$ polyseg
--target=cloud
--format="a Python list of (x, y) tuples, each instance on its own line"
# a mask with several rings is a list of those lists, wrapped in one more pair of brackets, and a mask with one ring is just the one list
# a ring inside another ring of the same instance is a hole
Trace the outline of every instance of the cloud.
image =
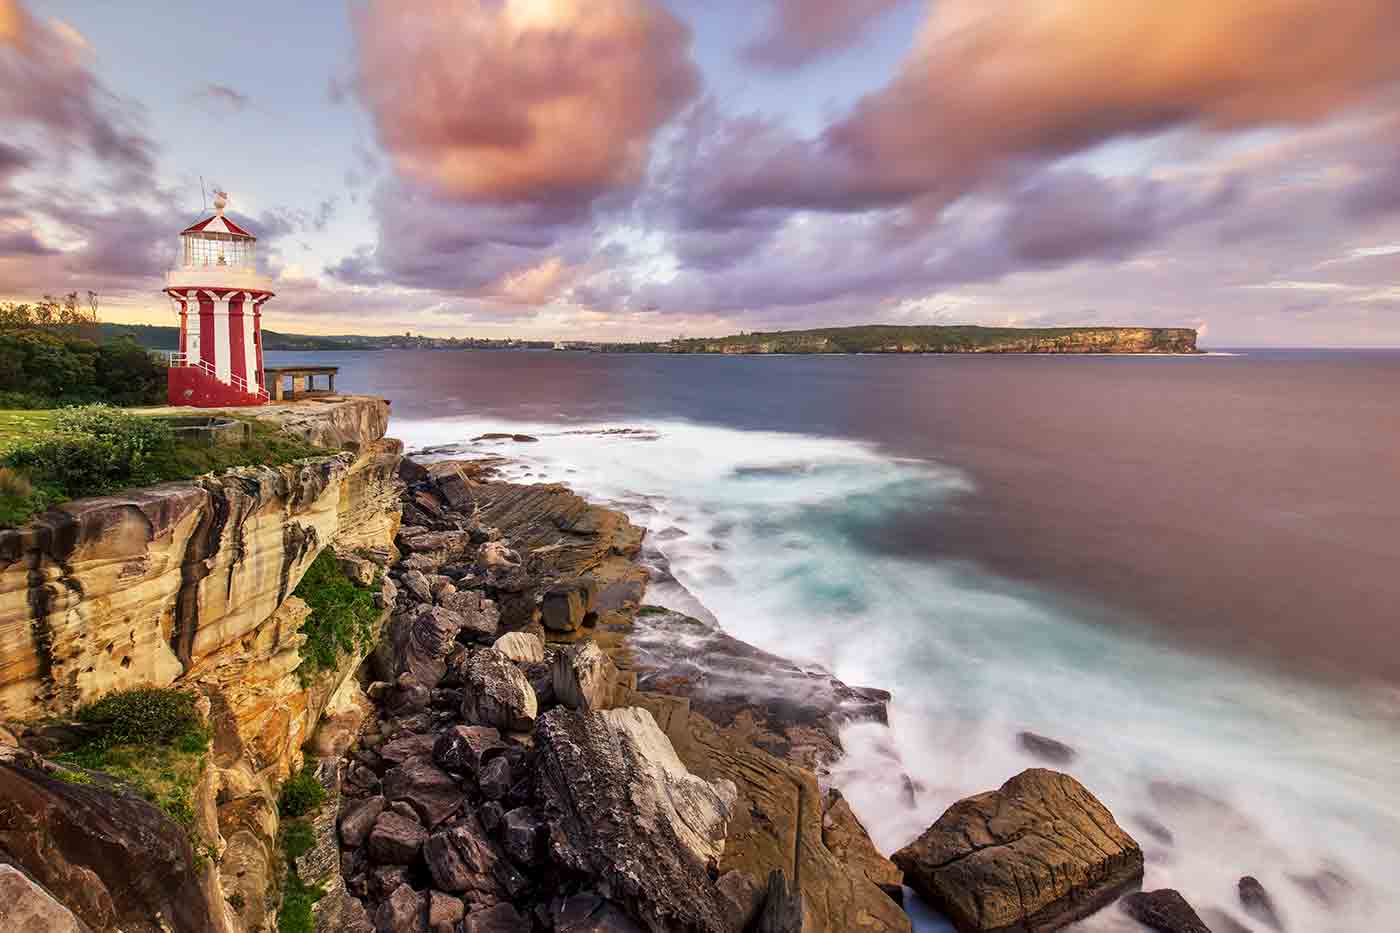
[(866, 29), (879, 17), (909, 0), (847, 0), (840, 2), (825, 0), (770, 0), (771, 10), (763, 33), (742, 51), (742, 57), (750, 63), (763, 68), (789, 68), (808, 64), (824, 55), (850, 47), (861, 39)]
[(216, 83), (206, 83), (196, 93), (196, 98), (204, 102), (228, 111), (237, 112), (245, 110), (250, 104), (250, 97), (227, 85)]
[(33, 127), (44, 134), (61, 160), (71, 150), (83, 150), (103, 164), (131, 179), (148, 177), (154, 166), (154, 147), (150, 139), (135, 126), (134, 108), (107, 92), (87, 65), (88, 43), (74, 28), (60, 21), (39, 22), (16, 0), (0, 0), (0, 121)]
[(654, 0), (433, 0), (409, 5), (378, 1), (354, 11), (359, 94), (373, 116), (378, 138), (402, 175), (454, 198), (498, 202), (556, 201), (583, 205), (606, 191), (636, 185), (646, 168), (652, 135), (697, 93), (700, 78), (689, 53), (690, 29)]

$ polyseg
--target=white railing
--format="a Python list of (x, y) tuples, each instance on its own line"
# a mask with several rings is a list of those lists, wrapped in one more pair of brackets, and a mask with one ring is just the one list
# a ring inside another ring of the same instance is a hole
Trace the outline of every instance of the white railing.
[(175, 351), (168, 354), (168, 365), (172, 368), (183, 368), (188, 367), (197, 368), (219, 381), (229, 385), (242, 392), (262, 398), (270, 398), (269, 392), (263, 385), (251, 386), (246, 380), (234, 373), (230, 373), (227, 380), (222, 379), (218, 374), (216, 368), (207, 361), (197, 357), (193, 358), (188, 354)]

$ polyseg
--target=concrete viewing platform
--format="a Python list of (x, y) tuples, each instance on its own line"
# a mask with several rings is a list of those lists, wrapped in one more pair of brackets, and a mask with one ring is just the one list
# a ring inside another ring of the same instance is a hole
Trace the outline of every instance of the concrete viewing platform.
[[(305, 366), (303, 367), (264, 367), (263, 372), (264, 384), (272, 401), (281, 401), (288, 395), (295, 396), (318, 391), (324, 391), (334, 395), (335, 389), (335, 380), (339, 367), (331, 366)], [(327, 387), (323, 390), (315, 390), (315, 380), (317, 376), (327, 376)], [(290, 387), (286, 384), (290, 381)]]

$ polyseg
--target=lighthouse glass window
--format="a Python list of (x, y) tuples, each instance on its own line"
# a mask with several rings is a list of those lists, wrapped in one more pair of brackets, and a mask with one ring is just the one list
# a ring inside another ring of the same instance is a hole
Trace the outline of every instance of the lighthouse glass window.
[(232, 238), (220, 239), (210, 236), (188, 235), (184, 237), (184, 266), (218, 266), (251, 267), (254, 261), (254, 242)]

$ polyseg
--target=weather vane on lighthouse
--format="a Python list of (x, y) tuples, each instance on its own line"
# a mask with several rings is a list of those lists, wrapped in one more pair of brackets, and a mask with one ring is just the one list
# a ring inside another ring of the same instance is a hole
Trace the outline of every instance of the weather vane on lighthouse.
[(256, 271), (256, 237), (224, 214), (230, 197), (223, 189), (214, 190), (214, 214), (181, 231), (180, 259), (176, 267), (169, 271), (165, 290), (180, 316), (180, 350), (172, 356), (168, 379), (168, 403), (201, 407), (220, 407), (261, 404), (269, 399), (264, 383), (262, 335), (260, 329), (262, 305), (273, 296), (268, 279)]

